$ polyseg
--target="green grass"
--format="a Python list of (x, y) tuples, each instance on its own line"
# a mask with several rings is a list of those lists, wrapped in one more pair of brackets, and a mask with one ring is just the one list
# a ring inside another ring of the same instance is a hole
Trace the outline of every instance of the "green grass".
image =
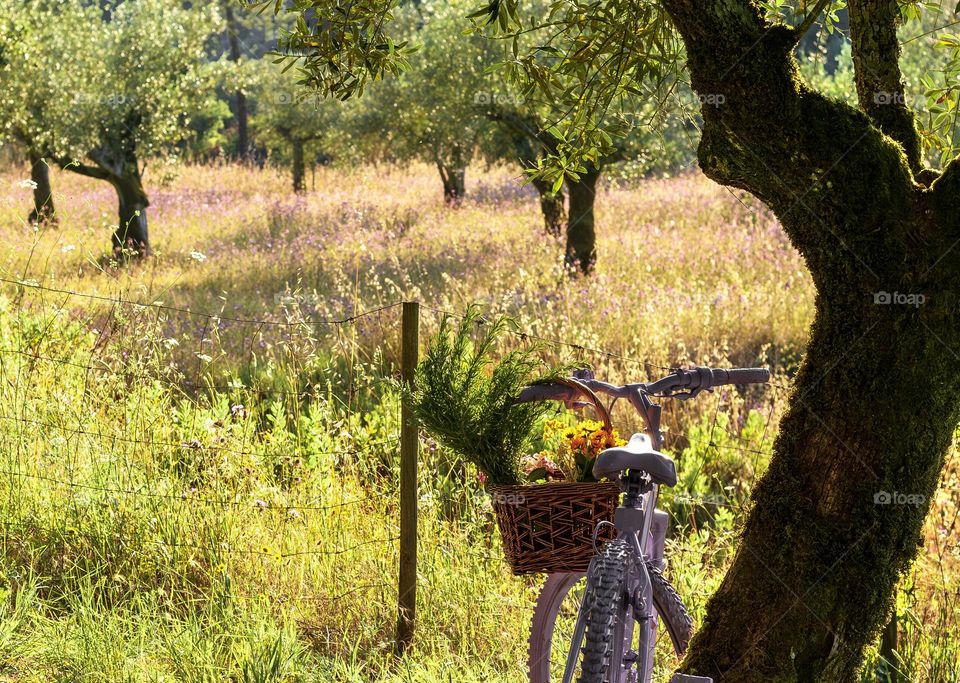
[[(736, 529), (766, 460), (813, 309), (810, 280), (771, 217), (694, 175), (600, 192), (600, 264), (594, 279), (570, 281), (562, 272), (562, 247), (541, 232), (535, 199), (512, 190), (510, 169), (471, 172), (473, 198), (458, 212), (444, 208), (430, 168), (320, 170), (315, 194), (292, 200), (281, 176), (225, 167), (187, 169), (171, 188), (150, 188), (156, 260), (124, 270), (101, 265), (113, 212), (111, 193), (94, 183), (54, 174), (61, 226), (36, 231), (23, 223), (30, 194), (14, 185), (22, 171), (6, 173), (0, 203), (0, 277), (182, 309), (122, 305), (5, 283), (0, 316), (0, 681), (523, 681), (527, 625), (539, 581), (512, 577), (502, 561), (490, 505), (475, 476), (424, 437), (421, 471), (418, 631), (412, 650), (402, 662), (392, 657), (396, 604), (399, 397), (394, 380), (399, 348), (399, 309), (394, 307), (338, 326), (317, 323), (413, 298), (424, 300), (424, 338), (440, 319), (431, 309), (462, 310), (470, 300), (517, 317), (523, 330), (572, 345), (547, 345), (546, 362), (591, 361), (602, 378), (642, 380), (675, 362), (773, 366), (778, 386), (749, 392), (719, 392), (665, 411), (669, 449), (677, 456), (680, 485), (662, 498), (672, 517), (668, 573), (698, 619), (736, 549)], [(953, 457), (928, 525), (927, 548), (899, 594), (903, 668), (910, 681), (958, 680), (957, 487), (960, 477)], [(634, 426), (624, 406), (614, 413), (623, 433)], [(676, 661), (664, 650), (661, 675)], [(225, 318), (280, 321), (271, 326)]]

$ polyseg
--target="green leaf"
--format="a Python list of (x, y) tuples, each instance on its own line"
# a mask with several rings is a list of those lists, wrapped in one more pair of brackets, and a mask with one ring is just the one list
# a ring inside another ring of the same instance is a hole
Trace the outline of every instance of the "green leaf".
[(527, 482), (534, 482), (545, 481), (548, 476), (548, 471), (544, 468), (540, 467), (533, 470), (527, 475)]
[(561, 189), (563, 185), (564, 181), (564, 177), (562, 174), (557, 177), (552, 186), (551, 192), (556, 195)]

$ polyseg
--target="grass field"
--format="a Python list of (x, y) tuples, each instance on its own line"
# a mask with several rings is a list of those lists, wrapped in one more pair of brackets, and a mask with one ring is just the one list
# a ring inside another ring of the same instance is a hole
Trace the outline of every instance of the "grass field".
[[(430, 335), (443, 311), (461, 312), (472, 301), (515, 317), (524, 333), (543, 339), (548, 361), (586, 360), (610, 381), (643, 380), (674, 364), (770, 365), (776, 386), (750, 393), (720, 392), (689, 404), (667, 406), (668, 446), (678, 460), (681, 482), (662, 502), (673, 517), (668, 574), (698, 618), (736, 548), (736, 529), (767, 459), (813, 312), (813, 284), (776, 222), (755, 200), (725, 191), (696, 174), (603, 190), (598, 198), (599, 260), (596, 275), (572, 280), (562, 269), (562, 244), (544, 234), (535, 195), (517, 184), (515, 168), (470, 169), (467, 201), (456, 211), (443, 205), (435, 172), (426, 167), (319, 168), (310, 193), (294, 198), (283, 175), (226, 166), (187, 168), (166, 187), (151, 186), (150, 227), (156, 258), (121, 269), (105, 260), (116, 204), (110, 187), (67, 174), (53, 174), (59, 226), (38, 229), (25, 223), (31, 200), (19, 168), (0, 173), (0, 431), (3, 535), (0, 539), (0, 681), (523, 681), (526, 629), (539, 581), (512, 577), (501, 560), (492, 512), (472, 471), (461, 480), (448, 455), (424, 438), (420, 509), (420, 623), (412, 652), (399, 663), (391, 656), (396, 607), (398, 394), (394, 378), (399, 348), (399, 301), (417, 299), (425, 304), (422, 335)], [(908, 681), (960, 681), (957, 468), (953, 457), (928, 524), (927, 547), (899, 594), (902, 668)], [(662, 675), (676, 662), (664, 649)]]

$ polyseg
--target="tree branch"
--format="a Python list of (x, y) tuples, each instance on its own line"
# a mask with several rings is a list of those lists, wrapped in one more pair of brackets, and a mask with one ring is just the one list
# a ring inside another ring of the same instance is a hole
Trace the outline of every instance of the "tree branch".
[(543, 129), (533, 116), (523, 114), (500, 107), (485, 107), (485, 115), (488, 119), (502, 124), (515, 134), (523, 136), (540, 145), (548, 152), (555, 153), (559, 142), (555, 137)]
[(51, 157), (61, 166), (62, 170), (68, 170), (87, 177), (113, 182), (115, 178), (114, 174), (98, 166), (93, 166), (85, 164), (77, 160), (73, 160), (62, 157)]
[(897, 35), (897, 25), (899, 21), (899, 4), (888, 0), (850, 0), (848, 5), (852, 54), (858, 98), (861, 107), (884, 133), (899, 143), (907, 157), (909, 165), (914, 174), (919, 173), (922, 168), (920, 139), (915, 126), (914, 115), (905, 98), (903, 80), (899, 64), (901, 50)]
[(818, 0), (815, 6), (805, 18), (803, 22), (795, 29), (795, 41), (801, 40), (806, 33), (817, 20), (831, 0)]

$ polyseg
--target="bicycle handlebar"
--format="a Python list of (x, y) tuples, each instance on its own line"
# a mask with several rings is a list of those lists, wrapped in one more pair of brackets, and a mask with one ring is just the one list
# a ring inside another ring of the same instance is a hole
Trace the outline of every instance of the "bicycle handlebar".
[[(769, 369), (761, 368), (712, 369), (707, 367), (695, 367), (688, 370), (678, 369), (669, 375), (649, 384), (640, 383), (618, 386), (590, 378), (578, 380), (596, 393), (601, 393), (617, 398), (632, 399), (639, 394), (668, 397), (685, 398), (692, 398), (702, 391), (721, 385), (766, 383), (770, 377)], [(563, 384), (549, 383), (530, 385), (522, 390), (516, 400), (522, 402), (549, 400), (574, 401), (579, 393), (573, 387)]]
[(722, 385), (766, 383), (770, 377), (769, 370), (762, 368), (713, 369), (706, 367), (696, 367), (690, 370), (678, 370), (670, 375), (650, 384), (645, 387), (646, 393), (653, 395), (669, 395), (677, 389), (686, 390), (692, 395)]

